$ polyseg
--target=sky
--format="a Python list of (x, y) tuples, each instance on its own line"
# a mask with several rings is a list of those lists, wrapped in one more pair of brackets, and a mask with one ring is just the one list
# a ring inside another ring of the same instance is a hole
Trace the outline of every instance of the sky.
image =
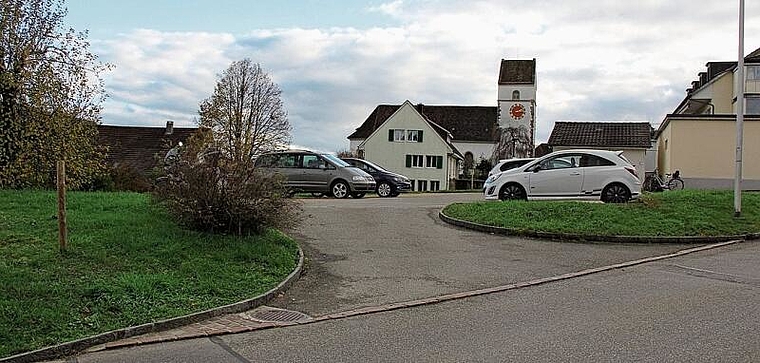
[[(536, 141), (546, 142), (556, 121), (648, 121), (655, 127), (684, 99), (685, 91), (709, 61), (735, 61), (738, 56), (738, 1), (698, 0), (371, 0), (367, 1), (331, 0), (212, 0), (136, 0), (117, 2), (106, 0), (67, 0), (65, 25), (81, 31), (88, 30), (91, 50), (116, 67), (104, 76), (108, 97), (102, 112), (102, 124), (115, 125), (164, 126), (169, 119), (178, 127), (195, 127), (199, 102), (211, 95), (219, 74), (234, 61), (249, 58), (260, 65), (280, 87), (291, 125), (294, 146), (333, 152), (349, 149), (348, 137), (379, 104), (400, 104), (408, 99), (415, 104), (496, 106), (498, 70), (501, 59), (537, 59)], [(760, 47), (760, 1), (745, 2), (745, 55)]]

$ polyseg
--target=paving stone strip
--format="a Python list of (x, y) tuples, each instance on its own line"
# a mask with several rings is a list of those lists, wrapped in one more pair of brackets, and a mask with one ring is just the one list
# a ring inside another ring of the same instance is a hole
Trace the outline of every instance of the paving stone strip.
[[(517, 283), (488, 288), (462, 292), (403, 302), (361, 308), (312, 318), (300, 313), (286, 310), (263, 306), (249, 312), (220, 316), (172, 330), (143, 335), (117, 341), (94, 347), (85, 352), (92, 352), (148, 344), (253, 331), (281, 327), (309, 324), (316, 322), (339, 319), (432, 304), (507, 291), (575, 278), (593, 274), (677, 257), (702, 251), (714, 249), (743, 242), (745, 240), (734, 240), (687, 249), (665, 255), (651, 257), (605, 266)], [(304, 315), (303, 319), (292, 321), (263, 321), (255, 319), (257, 312), (276, 310)]]

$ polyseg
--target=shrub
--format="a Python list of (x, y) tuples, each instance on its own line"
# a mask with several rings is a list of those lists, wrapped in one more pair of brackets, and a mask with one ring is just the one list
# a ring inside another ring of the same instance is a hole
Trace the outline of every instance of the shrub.
[(293, 226), (298, 220), (301, 205), (290, 197), (289, 191), (285, 187), (281, 176), (263, 173), (253, 168), (253, 162), (237, 163), (209, 147), (208, 135), (200, 133), (188, 140), (188, 145), (172, 150), (164, 163), (165, 174), (159, 178), (153, 192), (154, 200), (165, 205), (171, 214), (175, 216), (181, 224), (193, 229), (215, 233), (227, 233), (239, 235), (262, 232), (269, 228), (283, 229)]

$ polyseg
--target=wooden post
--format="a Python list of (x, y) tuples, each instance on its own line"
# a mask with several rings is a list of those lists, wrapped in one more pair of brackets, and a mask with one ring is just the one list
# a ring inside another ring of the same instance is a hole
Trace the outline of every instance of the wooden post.
[(57, 161), (57, 185), (58, 207), (59, 242), (59, 250), (62, 252), (66, 250), (67, 238), (66, 209), (65, 176), (66, 175), (65, 168), (65, 161)]

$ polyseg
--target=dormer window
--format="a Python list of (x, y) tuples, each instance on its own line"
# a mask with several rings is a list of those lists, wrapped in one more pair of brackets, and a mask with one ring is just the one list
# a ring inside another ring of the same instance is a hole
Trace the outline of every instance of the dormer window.
[(520, 91), (518, 90), (514, 90), (512, 93), (512, 100), (519, 100), (520, 98)]

